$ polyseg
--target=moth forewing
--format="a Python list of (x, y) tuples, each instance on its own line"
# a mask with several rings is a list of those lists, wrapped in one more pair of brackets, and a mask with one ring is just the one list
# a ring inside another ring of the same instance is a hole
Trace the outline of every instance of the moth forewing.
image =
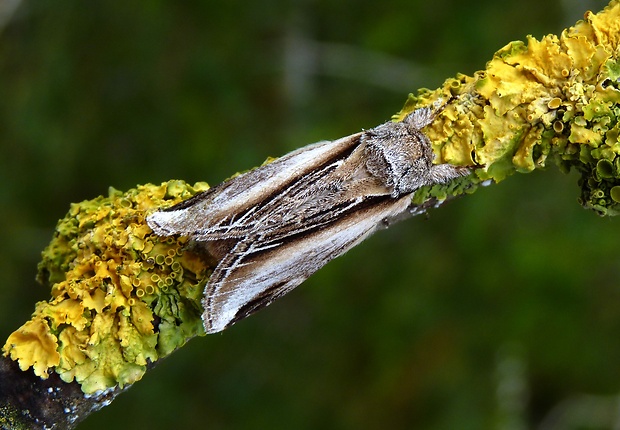
[(362, 132), (333, 141), (323, 141), (301, 148), (283, 156), (272, 162), (238, 176), (172, 207), (152, 214), (147, 217), (147, 224), (157, 235), (168, 236), (177, 234), (188, 235), (197, 240), (209, 240), (209, 233), (213, 231), (214, 226), (234, 222), (240, 215), (280, 192), (293, 182), (315, 170), (320, 166), (334, 159), (346, 157), (351, 149), (358, 145)]
[(322, 228), (311, 231), (290, 240), (284, 238), (282, 242), (274, 244), (262, 242), (260, 238), (249, 238), (237, 252), (231, 252), (214, 271), (205, 290), (203, 301), (204, 311), (203, 317), (206, 333), (216, 333), (268, 305), (300, 284), (329, 261), (341, 255), (364, 240), (384, 224), (400, 216), (410, 205), (411, 195), (399, 198), (375, 197), (369, 202), (363, 202), (358, 210), (353, 211)]

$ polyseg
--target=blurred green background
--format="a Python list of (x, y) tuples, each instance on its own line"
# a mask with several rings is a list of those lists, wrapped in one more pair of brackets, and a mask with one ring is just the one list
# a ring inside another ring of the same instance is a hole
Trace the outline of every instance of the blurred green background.
[[(547, 171), (517, 176), (382, 232), (318, 272), (293, 293), (223, 333), (194, 340), (161, 364), (110, 406), (91, 416), (79, 429), (135, 428), (284, 429), (612, 429), (619, 425), (620, 361), (619, 219), (603, 219), (578, 207), (576, 175), (562, 175), (551, 166)], [(123, 190), (142, 183), (179, 179), (217, 183), (236, 172), (258, 165), (265, 159), (321, 139), (333, 139), (380, 124), (401, 108), (409, 91), (439, 86), (446, 77), (481, 69), (494, 52), (512, 40), (558, 32), (582, 17), (586, 9), (599, 10), (606, 1), (553, 0), (405, 1), (183, 1), (4, 1), (0, 2), (0, 237), (0, 338), (4, 339), (30, 316), (36, 302), (49, 296), (34, 280), (39, 255), (71, 203), (107, 193), (108, 185)]]

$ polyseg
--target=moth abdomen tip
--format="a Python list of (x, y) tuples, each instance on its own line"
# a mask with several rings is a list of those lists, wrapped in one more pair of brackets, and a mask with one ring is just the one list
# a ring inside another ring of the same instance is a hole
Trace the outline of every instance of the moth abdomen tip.
[(203, 321), (203, 325), (206, 334), (214, 334), (222, 331), (231, 325), (233, 323), (224, 321), (221, 317), (214, 321), (210, 316), (208, 311), (205, 310), (201, 317)]

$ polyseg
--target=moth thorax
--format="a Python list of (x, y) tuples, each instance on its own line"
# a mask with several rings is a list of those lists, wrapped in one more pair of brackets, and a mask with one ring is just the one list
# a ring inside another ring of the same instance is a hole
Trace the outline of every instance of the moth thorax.
[(393, 190), (395, 184), (393, 168), (388, 159), (386, 159), (382, 150), (374, 146), (368, 146), (366, 149), (367, 158), (365, 164), (366, 169), (370, 175), (376, 178), (388, 189)]

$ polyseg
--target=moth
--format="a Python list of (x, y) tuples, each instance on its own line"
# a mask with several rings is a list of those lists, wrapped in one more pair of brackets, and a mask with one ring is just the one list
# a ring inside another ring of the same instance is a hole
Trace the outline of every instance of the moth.
[(470, 173), (470, 169), (446, 164), (434, 165), (431, 144), (421, 129), (432, 123), (437, 113), (429, 108), (420, 108), (410, 114), (401, 122), (392, 122), (333, 141), (323, 141), (300, 148), (270, 163), (240, 175), (174, 206), (151, 214), (146, 220), (155, 234), (162, 236), (181, 235), (190, 237), (197, 245), (202, 246), (219, 261), (206, 285), (202, 301), (204, 308), (202, 317), (206, 333), (216, 333), (266, 306), (290, 291), (331, 260), (341, 255), (370, 236), (373, 232), (408, 213), (413, 193), (422, 186), (445, 183)]

